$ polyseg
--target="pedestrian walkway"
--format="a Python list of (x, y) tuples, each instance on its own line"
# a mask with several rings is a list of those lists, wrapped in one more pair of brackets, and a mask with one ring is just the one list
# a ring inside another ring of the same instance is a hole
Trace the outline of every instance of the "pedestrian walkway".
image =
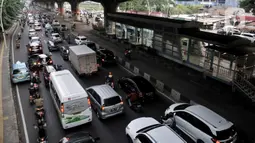
[[(12, 45), (9, 45), (11, 38), (12, 34), (6, 36), (7, 44), (8, 44), (8, 48), (5, 47), (2, 40), (0, 42), (0, 68), (1, 72), (0, 79), (0, 126), (0, 142), (7, 143), (19, 143), (19, 135), (17, 122), (17, 118), (14, 103), (14, 99), (10, 82), (9, 53), (9, 49)], [(14, 26), (8, 30), (9, 32), (7, 33), (13, 33), (16, 27), (15, 23)]]
[[(235, 124), (240, 131), (241, 136), (248, 135), (249, 138), (252, 139), (255, 131), (255, 122), (254, 124), (255, 117), (255, 113), (251, 111), (255, 109), (250, 109), (241, 97), (241, 96), (236, 93), (231, 93), (231, 87), (220, 82), (216, 81), (212, 79), (204, 79), (201, 73), (198, 72), (191, 69), (159, 57), (153, 54), (148, 54), (148, 53), (136, 50), (132, 54), (133, 59), (129, 62), (136, 67), (152, 76), (157, 79), (161, 81), (166, 85), (176, 90), (186, 97), (186, 98), (194, 100), (197, 103), (204, 105), (230, 120)], [(127, 45), (123, 44), (100, 35), (96, 31), (92, 30), (90, 26), (88, 26), (83, 23), (77, 23), (76, 28), (73, 33), (87, 36), (89, 40), (91, 40), (103, 47), (113, 51), (117, 56), (124, 58), (124, 50)], [(60, 23), (66, 23), (66, 21), (60, 20)]]

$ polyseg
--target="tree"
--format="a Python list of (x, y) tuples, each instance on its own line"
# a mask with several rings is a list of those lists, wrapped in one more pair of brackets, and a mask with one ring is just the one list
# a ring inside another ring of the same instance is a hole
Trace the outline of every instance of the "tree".
[[(3, 21), (4, 29), (8, 29), (13, 23), (13, 21), (17, 19), (18, 15), (20, 14), (20, 10), (24, 7), (24, 3), (23, 3), (19, 0), (4, 0), (3, 9)], [(2, 0), (0, 0), (1, 3)]]
[(251, 12), (249, 11), (253, 12), (254, 15), (255, 13), (255, 1), (253, 0), (240, 0), (240, 7), (245, 9), (246, 12)]

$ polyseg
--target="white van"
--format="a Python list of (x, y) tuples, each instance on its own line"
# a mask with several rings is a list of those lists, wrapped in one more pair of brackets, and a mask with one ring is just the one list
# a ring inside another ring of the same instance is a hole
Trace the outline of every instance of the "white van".
[(62, 124), (63, 128), (66, 129), (81, 125), (87, 123), (92, 122), (92, 113), (89, 99), (87, 93), (75, 78), (69, 70), (61, 70), (63, 71), (59, 71), (50, 73), (50, 93), (57, 111)]

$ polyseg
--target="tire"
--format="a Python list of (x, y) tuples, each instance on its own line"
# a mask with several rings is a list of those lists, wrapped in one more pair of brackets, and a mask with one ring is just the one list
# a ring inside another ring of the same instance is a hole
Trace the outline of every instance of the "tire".
[(133, 143), (133, 142), (130, 136), (129, 135), (125, 135), (127, 136), (128, 143)]
[(198, 139), (196, 143), (204, 143), (202, 140)]

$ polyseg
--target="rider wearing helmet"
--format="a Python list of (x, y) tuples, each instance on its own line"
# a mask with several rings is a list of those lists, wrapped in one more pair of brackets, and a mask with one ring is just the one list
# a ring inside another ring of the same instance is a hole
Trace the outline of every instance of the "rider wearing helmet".
[(40, 83), (40, 79), (36, 72), (34, 72), (33, 71), (32, 76), (31, 82), (36, 83)]
[(31, 82), (30, 85), (30, 87), (28, 88), (30, 95), (33, 95), (35, 92), (34, 83)]
[(38, 111), (39, 110), (43, 110), (43, 98), (40, 97), (40, 98), (35, 99), (34, 101), (36, 106), (36, 110)]

